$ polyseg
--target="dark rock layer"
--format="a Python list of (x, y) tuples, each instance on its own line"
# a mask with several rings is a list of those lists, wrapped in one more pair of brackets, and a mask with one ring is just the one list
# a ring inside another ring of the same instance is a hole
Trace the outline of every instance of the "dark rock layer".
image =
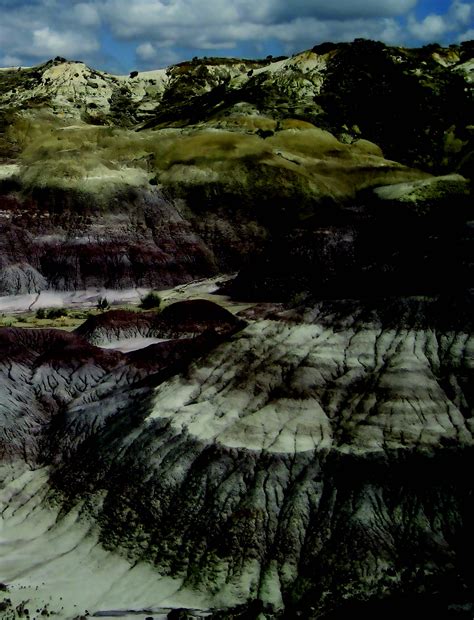
[[(2, 249), (0, 285), (3, 281), (3, 294), (34, 292), (49, 287), (58, 290), (84, 289), (90, 287), (124, 288), (137, 286), (166, 288), (197, 278), (216, 274), (217, 266), (213, 253), (200, 237), (193, 232), (189, 223), (170, 201), (165, 200), (158, 191), (127, 190), (109, 199), (106, 209), (90, 195), (81, 195), (74, 191), (48, 190), (26, 196), (11, 194), (0, 198), (3, 220), (0, 224), (0, 242)], [(28, 269), (37, 276), (27, 278)], [(15, 275), (18, 270), (23, 277)]]
[(361, 195), (357, 201), (314, 216), (313, 222), (274, 235), (252, 266), (243, 269), (237, 279), (226, 289), (238, 297), (258, 300), (293, 301), (303, 294), (319, 299), (360, 299), (378, 296), (453, 294), (470, 288), (473, 280), (474, 244), (471, 197), (469, 183), (461, 178), (442, 177), (423, 182), (420, 188), (404, 189), (385, 188)]
[(229, 334), (244, 326), (244, 322), (222, 307), (209, 301), (199, 299), (172, 303), (161, 311), (137, 312), (121, 310), (116, 310), (93, 316), (86, 320), (75, 332), (90, 342), (96, 344), (109, 341), (135, 337), (173, 339), (193, 337), (211, 331), (220, 334)]

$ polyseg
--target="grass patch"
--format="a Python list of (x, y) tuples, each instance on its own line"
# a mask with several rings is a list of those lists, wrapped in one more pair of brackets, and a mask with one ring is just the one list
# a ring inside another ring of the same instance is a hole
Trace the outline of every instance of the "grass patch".
[(35, 312), (27, 312), (19, 314), (2, 314), (0, 317), (0, 327), (39, 328), (50, 328), (63, 329), (70, 332), (81, 324), (92, 314), (98, 314), (94, 311), (84, 310), (73, 310), (61, 308), (53, 308), (51, 309), (39, 309)]
[[(203, 186), (222, 188), (228, 193), (241, 196), (247, 191), (253, 195), (258, 190), (270, 195), (286, 195), (288, 182), (292, 187), (292, 195), (299, 192), (317, 199), (323, 196), (351, 195), (367, 186), (367, 176), (377, 177), (377, 183), (391, 183), (392, 168), (377, 167), (377, 156), (382, 154), (377, 146), (365, 141), (353, 144), (342, 144), (330, 133), (299, 120), (287, 119), (277, 126), (262, 118), (262, 124), (250, 122), (239, 130), (199, 128), (132, 131), (116, 128), (78, 124), (73, 125), (43, 112), (33, 119), (19, 119), (10, 127), (11, 137), (22, 147), (20, 180), (27, 187), (54, 187), (94, 194), (94, 204), (106, 204), (111, 193), (121, 186), (150, 187), (150, 178), (154, 184), (165, 186), (178, 196), (187, 196), (188, 189)], [(396, 182), (402, 181), (404, 173), (410, 179), (414, 176), (399, 167)], [(269, 134), (263, 141), (256, 132), (261, 130)]]

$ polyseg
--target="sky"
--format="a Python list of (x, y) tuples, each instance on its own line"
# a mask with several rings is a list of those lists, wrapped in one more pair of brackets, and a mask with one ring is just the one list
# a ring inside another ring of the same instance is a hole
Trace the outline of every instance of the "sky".
[(226, 56), (251, 58), (292, 54), (326, 41), (349, 41), (359, 37), (383, 41), (389, 45), (420, 46), (433, 42), (448, 44), (474, 39), (474, 0), (64, 0), (0, 0), (0, 66), (32, 66), (57, 56), (83, 61), (96, 68), (116, 73), (159, 68), (197, 56)]

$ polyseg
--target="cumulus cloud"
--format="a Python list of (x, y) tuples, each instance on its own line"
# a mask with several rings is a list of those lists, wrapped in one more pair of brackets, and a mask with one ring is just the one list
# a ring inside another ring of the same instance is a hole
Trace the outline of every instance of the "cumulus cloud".
[(249, 40), (256, 29), (260, 32), (265, 27), (270, 35), (273, 26), (285, 27), (300, 19), (312, 19), (326, 24), (364, 19), (370, 20), (383, 19), (404, 13), (413, 8), (418, 0), (331, 0), (294, 0), (290, 3), (285, 0), (235, 0), (231, 3), (225, 0), (137, 0), (133, 3), (128, 0), (104, 0), (100, 8), (118, 37), (132, 38), (142, 35), (166, 36), (166, 29), (180, 30), (183, 36), (187, 29), (210, 31), (218, 38), (220, 28), (228, 26), (244, 26), (249, 28)]
[(102, 13), (107, 17), (107, 21), (118, 36), (125, 38), (133, 38), (142, 34), (166, 35), (166, 28), (179, 29), (184, 33), (187, 29), (197, 31), (203, 26), (213, 29), (227, 23), (236, 23), (240, 19), (238, 7), (238, 2), (230, 3), (226, 0), (174, 0), (170, 2), (155, 0), (136, 0), (132, 2), (125, 0), (106, 0), (102, 5)]
[(99, 43), (94, 37), (84, 37), (83, 34), (71, 31), (55, 31), (47, 26), (46, 27), (33, 30), (31, 43), (29, 53), (35, 56), (42, 57), (47, 57), (52, 56), (60, 52), (64, 55), (69, 57), (84, 53), (86, 54), (95, 51), (99, 48)]
[(474, 28), (472, 28), (462, 33), (457, 37), (457, 41), (461, 42), (464, 41), (474, 40)]
[(146, 42), (136, 47), (136, 51), (138, 58), (147, 61), (151, 60), (156, 58), (157, 52), (154, 46), (150, 42)]
[(161, 65), (216, 50), (220, 53), (265, 55), (280, 48), (282, 53), (291, 53), (327, 40), (342, 41), (360, 37), (382, 40), (392, 44), (414, 44), (437, 40), (441, 42), (464, 39), (471, 33), (474, 11), (472, 3), (465, 0), (452, 0), (449, 10), (439, 14), (431, 9), (423, 12), (428, 0), (258, 0), (122, 0), (19, 0), (0, 0), (0, 58), (20, 60), (22, 65), (57, 55), (82, 59), (100, 67), (107, 53), (125, 56), (128, 64), (133, 53), (139, 66)]
[[(401, 28), (394, 16), (415, 6), (417, 0), (325, 0), (294, 0), (291, 4), (282, 0), (236, 0), (231, 3), (226, 0), (158, 0), (103, 0), (101, 7), (102, 15), (118, 38), (126, 40), (145, 39), (151, 46), (177, 46), (191, 50), (234, 49), (241, 45), (254, 45), (256, 50), (265, 41), (279, 41), (285, 54), (312, 45), (323, 40), (349, 40), (357, 37), (382, 38), (389, 43), (395, 43), (401, 36)], [(150, 58), (152, 53), (148, 45), (140, 43), (137, 48), (137, 56), (144, 61)]]
[(457, 24), (470, 25), (474, 20), (474, 8), (472, 4), (464, 3), (460, 1), (454, 1), (452, 5), (448, 14), (449, 18), (453, 20)]
[(474, 9), (472, 5), (458, 0), (454, 0), (451, 5), (447, 13), (443, 15), (439, 14), (429, 14), (420, 20), (416, 20), (413, 16), (409, 16), (408, 21), (408, 28), (410, 33), (417, 39), (421, 41), (442, 41), (448, 34), (459, 31), (471, 24), (474, 18)]
[(94, 5), (90, 3), (82, 3), (82, 2), (73, 6), (73, 14), (77, 19), (80, 24), (84, 26), (97, 26), (100, 22), (100, 18), (98, 8)]
[(16, 67), (21, 65), (21, 58), (17, 56), (7, 55), (0, 57), (0, 66), (5, 67)]
[(17, 64), (28, 64), (60, 55), (65, 57), (76, 58), (86, 57), (97, 52), (101, 48), (97, 30), (99, 13), (96, 4), (77, 2), (66, 7), (64, 3), (53, 0), (37, 0), (28, 2), (4, 0), (0, 0), (0, 6), (2, 10), (2, 19), (0, 23), (0, 55), (20, 60)]
[(449, 27), (449, 25), (443, 16), (433, 14), (426, 16), (423, 20), (417, 21), (414, 17), (410, 18), (408, 23), (410, 32), (417, 38), (421, 40), (437, 40), (439, 37), (444, 35)]
[[(350, 40), (357, 37), (374, 38), (393, 44), (413, 44), (445, 39), (450, 36), (452, 40), (472, 22), (472, 5), (460, 0), (453, 0), (449, 11), (443, 15), (431, 13), (417, 19), (413, 11), (417, 5), (417, 0), (279, 0), (235, 0), (231, 3), (225, 0), (101, 0), (101, 13), (117, 37), (124, 40), (146, 39), (153, 46), (163, 45), (179, 47), (197, 51), (211, 49), (231, 50), (243, 45), (263, 50), (265, 41), (278, 42), (286, 54), (325, 40)], [(144, 58), (137, 48), (138, 57)]]

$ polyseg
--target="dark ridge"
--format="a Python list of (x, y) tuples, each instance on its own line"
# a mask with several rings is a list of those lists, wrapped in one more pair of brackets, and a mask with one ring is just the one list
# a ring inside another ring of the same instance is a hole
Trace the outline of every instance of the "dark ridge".
[[(322, 89), (316, 101), (323, 109), (328, 128), (337, 135), (353, 126), (357, 126), (363, 136), (379, 145), (387, 158), (412, 166), (440, 173), (453, 169), (473, 147), (472, 137), (467, 128), (472, 123), (473, 89), (468, 86), (464, 77), (449, 67), (444, 67), (433, 59), (433, 53), (444, 51), (440, 46), (434, 45), (411, 49), (389, 47), (378, 41), (357, 39), (352, 43), (342, 43), (337, 46), (337, 53), (329, 60)], [(460, 153), (447, 157), (445, 150), (445, 135), (454, 127), (460, 139), (466, 141)], [(472, 56), (472, 46), (467, 45), (462, 48), (463, 62)], [(422, 71), (418, 76), (417, 69)]]
[(38, 329), (0, 328), (0, 355), (5, 359), (30, 361), (34, 359), (35, 366), (50, 365), (57, 367), (67, 367), (71, 365), (78, 365), (92, 363), (98, 363), (111, 367), (119, 363), (123, 356), (121, 352), (106, 350), (93, 346), (78, 334), (56, 329)]
[(156, 312), (143, 312), (124, 310), (111, 310), (103, 313), (89, 316), (85, 322), (75, 329), (74, 333), (86, 337), (86, 338), (96, 330), (104, 328), (107, 329), (123, 329), (136, 327), (149, 329), (153, 324), (156, 319)]
[(187, 326), (202, 326), (209, 327), (223, 325), (238, 326), (241, 322), (230, 312), (218, 304), (208, 300), (196, 299), (173, 303), (163, 309), (159, 316), (159, 320), (177, 328), (182, 327), (185, 332)]
[(122, 310), (114, 310), (90, 317), (80, 326), (75, 330), (76, 334), (88, 339), (93, 339), (95, 334), (100, 330), (110, 334), (129, 333), (135, 333), (151, 337), (177, 338), (192, 335), (201, 334), (209, 330), (219, 333), (228, 333), (242, 328), (246, 323), (219, 305), (207, 300), (191, 300), (173, 303), (166, 307), (160, 312), (137, 312)]

